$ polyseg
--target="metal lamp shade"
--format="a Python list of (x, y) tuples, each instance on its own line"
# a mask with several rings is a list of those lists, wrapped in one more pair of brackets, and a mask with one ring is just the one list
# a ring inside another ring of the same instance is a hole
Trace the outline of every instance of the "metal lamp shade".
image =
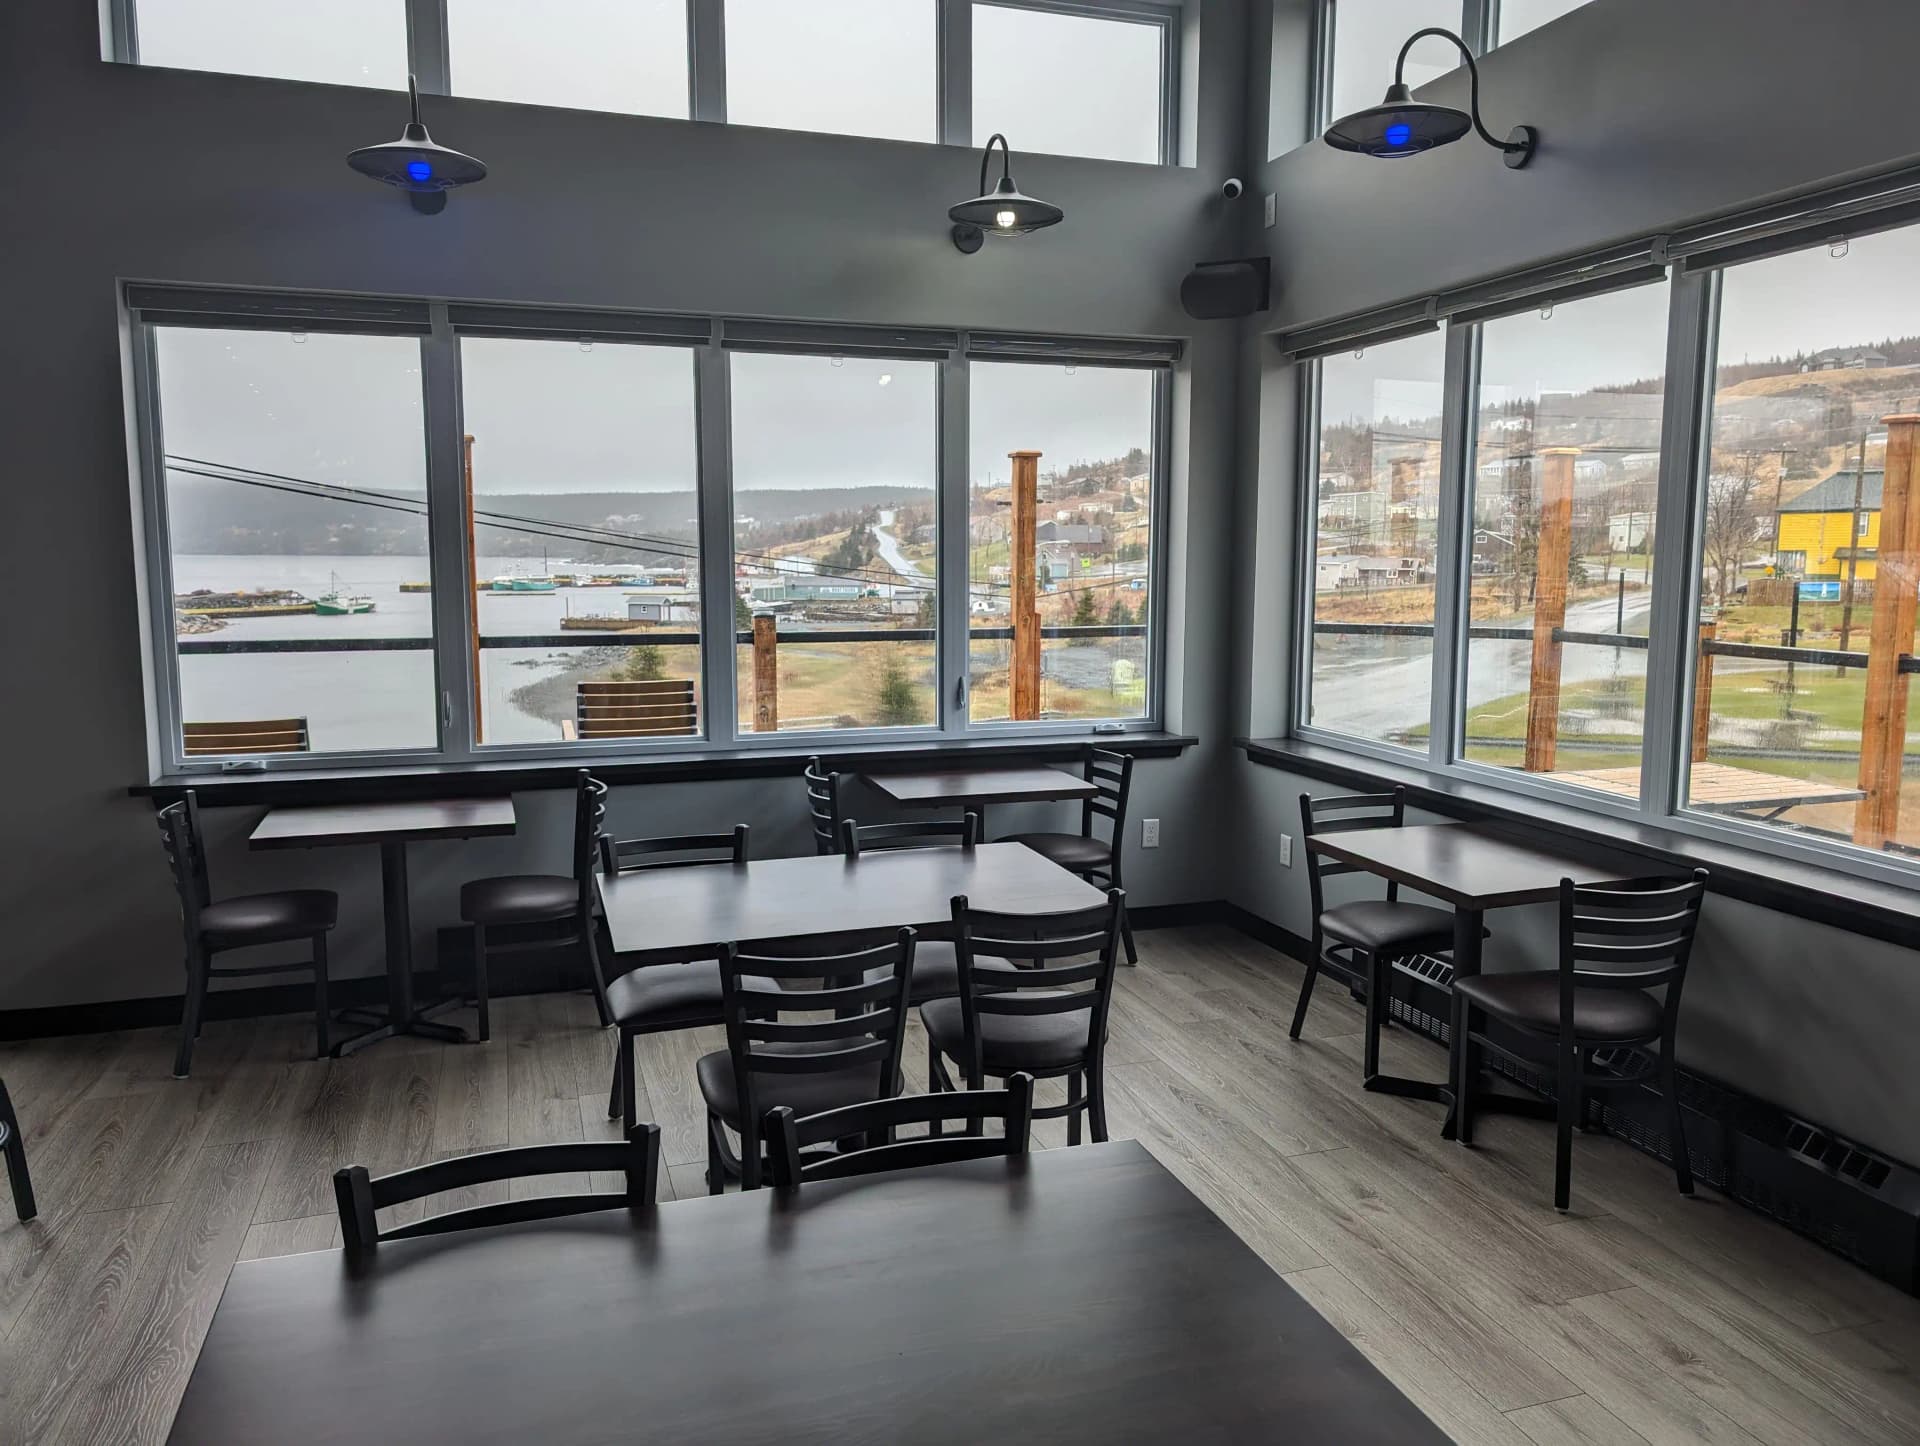
[(423, 126), (409, 124), (401, 139), (352, 151), (346, 159), (351, 169), (384, 183), (417, 193), (441, 192), (483, 179), (488, 173), (485, 164), (476, 158), (434, 143)]
[(1334, 123), (1325, 133), (1325, 141), (1336, 149), (1378, 157), (1389, 158), (1417, 154), (1460, 140), (1474, 128), (1471, 114), (1450, 107), (1413, 101), (1404, 85), (1391, 87), (1383, 104), (1349, 115)]
[[(1064, 218), (1064, 211), (1059, 207), (1021, 193), (1010, 177), (1004, 176), (993, 191), (950, 207), (949, 218), (957, 224), (977, 226), (986, 235), (1012, 236), (1024, 234), (1056, 224)], [(1007, 212), (1014, 218), (1012, 225), (1002, 225), (999, 218)]]

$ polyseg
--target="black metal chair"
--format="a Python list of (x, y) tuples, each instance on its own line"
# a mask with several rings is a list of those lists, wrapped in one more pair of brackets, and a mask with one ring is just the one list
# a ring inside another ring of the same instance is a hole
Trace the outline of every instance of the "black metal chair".
[[(196, 794), (189, 789), (181, 800), (157, 811), (157, 820), (182, 908), (187, 984), (173, 1076), (187, 1078), (203, 1018), (211, 979), (312, 972), (318, 1056), (330, 1051), (327, 936), (337, 920), (338, 895), (326, 890), (288, 890), (212, 901)], [(308, 959), (279, 964), (213, 968), (214, 955), (253, 946), (302, 940), (309, 941), (312, 955)]]
[[(602, 1027), (614, 1021), (596, 945), (594, 869), (608, 786), (583, 769), (577, 772), (572, 875), (514, 875), (475, 879), (461, 886), (459, 915), (473, 930), (473, 990), (478, 1019), (478, 1039), (490, 1039), (488, 954), (577, 946), (582, 950)], [(573, 930), (564, 935), (490, 942), (489, 930), (503, 927), (570, 922)]]
[[(656, 1201), (660, 1150), (658, 1125), (650, 1123), (629, 1130), (625, 1141), (566, 1143), (496, 1150), (441, 1160), (374, 1179), (363, 1165), (338, 1169), (332, 1178), (347, 1255), (358, 1256), (380, 1242), (437, 1235), (486, 1226), (561, 1217), (603, 1209), (651, 1207)], [(555, 1174), (621, 1172), (625, 1178), (622, 1192), (539, 1196), (449, 1211), (382, 1232), (377, 1226), (377, 1210), (453, 1190)]]
[[(767, 1110), (784, 1105), (805, 1116), (897, 1095), (915, 938), (913, 929), (902, 929), (880, 941), (842, 953), (797, 957), (746, 953), (735, 945), (724, 946), (720, 959), (728, 1049), (701, 1057), (694, 1073), (708, 1111), (708, 1192), (722, 1193), (727, 1175), (737, 1172), (746, 1190), (760, 1187), (764, 1148), (760, 1132)], [(731, 1155), (725, 1135), (729, 1128), (741, 1138), (737, 1160)]]
[[(948, 843), (970, 850), (983, 841), (980, 815), (970, 812), (958, 819), (860, 825), (851, 819), (841, 820), (841, 853), (856, 860), (863, 852), (937, 846)], [(954, 944), (949, 939), (917, 939), (909, 1001), (912, 1006), (958, 995), (958, 968)], [(1011, 961), (983, 957), (976, 958), (976, 966), (983, 974), (1015, 968)]]
[[(643, 1035), (725, 1024), (720, 966), (716, 958), (644, 965), (621, 974), (608, 986), (608, 1000), (619, 1035), (608, 1109), (608, 1118), (621, 1117), (629, 1130), (637, 1121), (637, 1088), (633, 1041)], [(603, 874), (610, 876), (620, 873), (691, 867), (730, 868), (747, 862), (750, 828), (738, 824), (731, 833), (655, 837), (616, 841), (603, 835), (600, 841)]]
[[(955, 1161), (1022, 1155), (1029, 1153), (1033, 1077), (1016, 1071), (1002, 1090), (903, 1096), (845, 1107), (799, 1118), (788, 1105), (768, 1110), (762, 1129), (773, 1185), (792, 1190), (804, 1181), (844, 1178)], [(903, 1140), (889, 1140), (898, 1126), (927, 1124), (929, 1135)], [(979, 1125), (988, 1118), (1002, 1122), (1002, 1135), (985, 1136)], [(841, 1141), (842, 1149), (805, 1154), (806, 1147)], [(947, 1134), (943, 1126), (950, 1121), (964, 1125), (963, 1133)]]
[[(1555, 1068), (1556, 1122), (1555, 1206), (1569, 1209), (1572, 1135), (1583, 1119), (1587, 1090), (1637, 1085), (1657, 1074), (1669, 1108), (1673, 1165), (1680, 1194), (1692, 1195), (1693, 1183), (1674, 1071), (1674, 1043), (1681, 995), (1708, 877), (1706, 869), (1695, 869), (1690, 881), (1580, 887), (1563, 878), (1560, 888), (1559, 962), (1556, 969), (1478, 975), (1455, 980), (1450, 1067), (1455, 1093), (1455, 1122), (1458, 1142), (1472, 1144), (1472, 1086), (1479, 1074), (1479, 1051), (1486, 1048), (1513, 1060), (1536, 1064), (1538, 1058), (1490, 1036), (1476, 1023), (1479, 1016), (1499, 1021), (1528, 1040), (1548, 1042)], [(1594, 1072), (1594, 1056), (1602, 1050), (1627, 1056), (1639, 1066), (1629, 1071)], [(1647, 1059), (1642, 1047), (1658, 1042), (1659, 1060)], [(1662, 999), (1648, 991), (1664, 987)]]
[(1292, 1039), (1300, 1038), (1318, 973), (1330, 970), (1365, 998), (1367, 1005), (1362, 1078), (1372, 1080), (1379, 1075), (1379, 1033), (1387, 1023), (1394, 961), (1420, 955), (1451, 957), (1455, 916), (1443, 909), (1399, 900), (1397, 883), (1387, 882), (1385, 899), (1355, 900), (1328, 908), (1324, 896), (1325, 879), (1364, 871), (1353, 865), (1322, 856), (1306, 845), (1314, 836), (1365, 829), (1402, 827), (1405, 813), (1405, 789), (1397, 787), (1390, 793), (1335, 796), (1317, 799), (1301, 793), (1302, 847), (1306, 857), (1313, 923), (1309, 955), (1289, 1033)]
[(27, 1164), (20, 1125), (4, 1082), (0, 1080), (0, 1150), (4, 1155), (17, 1216), (22, 1222), (36, 1217), (37, 1208)]
[[(1124, 889), (1122, 863), (1133, 757), (1089, 746), (1084, 756), (1083, 777), (1100, 791), (1083, 801), (1080, 833), (1072, 834), (1038, 832), (1011, 835), (1000, 841), (1022, 843), (1060, 866), (1092, 882), (1111, 889)], [(1123, 916), (1122, 930), (1128, 964), (1137, 964), (1137, 952), (1130, 924)], [(1106, 817), (1110, 825), (1107, 839), (1094, 836), (1094, 816)]]
[[(985, 1077), (1007, 1078), (1021, 1071), (1037, 1078), (1067, 1078), (1067, 1103), (1033, 1109), (1033, 1118), (1068, 1118), (1068, 1144), (1079, 1144), (1083, 1114), (1095, 1142), (1107, 1141), (1103, 1064), (1113, 980), (1125, 918), (1124, 893), (1110, 888), (1105, 905), (1086, 910), (1049, 914), (1010, 914), (973, 910), (964, 896), (953, 899), (951, 907), (959, 964), (959, 997), (932, 1001), (919, 1010), (929, 1043), (929, 1083), (931, 1092), (956, 1090), (943, 1060), (951, 1057), (961, 1068), (967, 1090), (981, 1090)], [(1031, 961), (1031, 967), (993, 972), (993, 988), (983, 989), (975, 958), (980, 950)]]
[(825, 771), (819, 756), (809, 758), (803, 775), (816, 854), (826, 856), (840, 851), (842, 814), (839, 802), (839, 774)]

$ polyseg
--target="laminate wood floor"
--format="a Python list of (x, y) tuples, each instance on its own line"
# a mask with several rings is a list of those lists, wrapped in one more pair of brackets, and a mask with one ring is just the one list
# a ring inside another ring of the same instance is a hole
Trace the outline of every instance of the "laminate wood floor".
[[(1360, 1011), (1338, 986), (1320, 989), (1302, 1042), (1285, 1038), (1299, 967), (1225, 928), (1143, 933), (1141, 966), (1120, 972), (1108, 1060), (1112, 1133), (1140, 1139), (1447, 1431), (1463, 1442), (1915, 1443), (1920, 1440), (1920, 1303), (1711, 1192), (1683, 1201), (1660, 1165), (1603, 1136), (1577, 1141), (1572, 1212), (1551, 1208), (1551, 1128), (1539, 1122), (1490, 1116), (1471, 1151), (1441, 1141), (1437, 1107), (1359, 1090)], [(235, 1261), (338, 1246), (328, 1175), (337, 1164), (360, 1161), (378, 1172), (474, 1149), (618, 1134), (603, 1117), (611, 1049), (584, 994), (500, 1000), (489, 1046), (392, 1041), (346, 1061), (312, 1061), (308, 1021), (299, 1017), (208, 1025), (189, 1082), (170, 1079), (171, 1028), (0, 1045), (0, 1068), (22, 1117), (42, 1213), (30, 1226), (0, 1215), (0, 1442), (162, 1442), (225, 1280)], [(712, 1031), (642, 1041), (642, 1113), (663, 1125), (663, 1193), (702, 1194), (702, 1118), (691, 1066), (721, 1039)], [(1438, 1078), (1443, 1058), (1435, 1047), (1390, 1030), (1386, 1068)], [(925, 1081), (925, 1044), (916, 1027), (908, 1062), (910, 1084)], [(1040, 1144), (1064, 1145), (1063, 1121), (1039, 1124)]]

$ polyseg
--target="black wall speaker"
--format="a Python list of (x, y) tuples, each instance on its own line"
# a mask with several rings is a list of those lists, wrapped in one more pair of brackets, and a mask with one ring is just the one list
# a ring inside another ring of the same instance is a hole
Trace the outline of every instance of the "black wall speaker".
[(1268, 309), (1270, 302), (1270, 261), (1263, 257), (1198, 264), (1183, 280), (1180, 287), (1181, 304), (1188, 315), (1196, 319), (1207, 320), (1246, 316)]

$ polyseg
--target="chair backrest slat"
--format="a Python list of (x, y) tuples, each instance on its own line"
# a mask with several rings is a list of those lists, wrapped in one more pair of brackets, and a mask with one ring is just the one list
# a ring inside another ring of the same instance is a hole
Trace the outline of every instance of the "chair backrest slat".
[(1571, 1029), (1576, 988), (1651, 989), (1665, 985), (1664, 1028), (1668, 1047), (1708, 881), (1707, 870), (1696, 869), (1690, 881), (1676, 885), (1669, 880), (1612, 886), (1576, 886), (1570, 878), (1561, 880), (1560, 955), (1562, 1027)]
[[(797, 1118), (789, 1106), (769, 1110), (763, 1126), (776, 1187), (793, 1188), (803, 1182), (851, 1177), (963, 1160), (1026, 1155), (1030, 1146), (1033, 1080), (1029, 1074), (1017, 1073), (1008, 1078), (1006, 1088), (894, 1097)], [(893, 1141), (891, 1132), (902, 1125), (940, 1126), (942, 1133), (903, 1141)], [(810, 1159), (802, 1155), (803, 1147), (837, 1141), (842, 1146), (835, 1154)], [(990, 1137), (980, 1132), (987, 1119), (1002, 1122), (1002, 1135)], [(946, 1134), (945, 1126), (960, 1122), (969, 1133)], [(845, 1142), (860, 1140), (864, 1148), (848, 1149)]]
[(602, 833), (599, 840), (602, 872), (608, 876), (627, 873), (701, 865), (744, 864), (748, 858), (749, 826), (742, 823), (726, 834), (703, 834), (615, 839)]
[(980, 814), (968, 811), (961, 819), (941, 820), (918, 820), (862, 825), (848, 817), (840, 821), (840, 852), (849, 857), (858, 857), (862, 852), (952, 845), (971, 850), (981, 841), (982, 828)]
[[(1355, 865), (1324, 856), (1310, 847), (1309, 842), (1315, 835), (1404, 826), (1405, 813), (1405, 787), (1396, 786), (1391, 792), (1317, 797), (1305, 793), (1299, 794), (1303, 851), (1306, 857), (1311, 909), (1316, 941), (1320, 938), (1318, 919), (1326, 911), (1323, 884), (1326, 879), (1354, 873), (1369, 872)], [(1386, 897), (1390, 902), (1398, 899), (1398, 885), (1390, 881), (1386, 885)]]
[(1134, 760), (1132, 756), (1089, 746), (1084, 757), (1083, 778), (1099, 790), (1096, 794), (1083, 800), (1081, 834), (1086, 837), (1093, 837), (1093, 820), (1096, 815), (1109, 819), (1109, 839), (1116, 864), (1121, 854)]
[(811, 826), (817, 855), (825, 856), (840, 852), (842, 848), (841, 828), (842, 814), (839, 799), (839, 773), (827, 772), (818, 756), (809, 759), (803, 774), (803, 784), (806, 792)]
[(182, 911), (183, 924), (190, 946), (200, 931), (200, 912), (212, 902), (196, 792), (188, 789), (180, 800), (159, 810), (156, 819)]
[(573, 873), (579, 893), (579, 904), (582, 920), (591, 920), (594, 900), (594, 872), (600, 856), (599, 845), (602, 836), (609, 786), (594, 778), (588, 770), (582, 769), (576, 772), (576, 804), (573, 849)]
[[(659, 1160), (659, 1127), (650, 1123), (635, 1126), (624, 1142), (582, 1142), (503, 1149), (434, 1162), (374, 1179), (363, 1165), (337, 1169), (332, 1180), (346, 1249), (350, 1256), (361, 1254), (381, 1241), (441, 1234), (488, 1225), (554, 1217), (613, 1207), (651, 1208), (657, 1195)], [(384, 1232), (377, 1227), (376, 1210), (453, 1190), (546, 1175), (597, 1171), (624, 1174), (624, 1192), (546, 1196), (448, 1212)]]

